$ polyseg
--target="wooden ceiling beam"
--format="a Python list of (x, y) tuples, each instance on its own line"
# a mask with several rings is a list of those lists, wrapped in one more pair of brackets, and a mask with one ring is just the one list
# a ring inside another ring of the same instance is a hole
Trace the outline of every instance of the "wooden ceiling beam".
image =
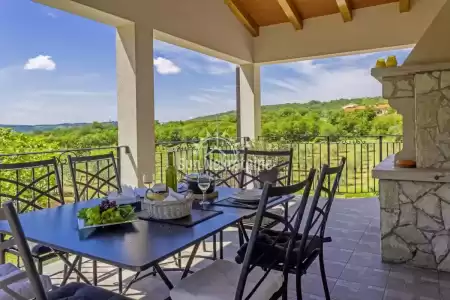
[(344, 22), (347, 22), (352, 21), (352, 10), (348, 2), (348, 0), (336, 0), (336, 2)]
[(303, 25), (302, 23), (302, 19), (295, 5), (292, 1), (293, 0), (278, 0), (278, 2), (284, 12), (296, 30), (298, 30), (302, 29)]
[(242, 7), (237, 1), (233, 0), (225, 0), (225, 2), (239, 21), (241, 22), (252, 35), (252, 36), (257, 37), (259, 34), (259, 26), (248, 13)]
[(409, 0), (399, 0), (399, 10), (401, 13), (405, 12), (409, 12), (411, 7), (411, 1)]

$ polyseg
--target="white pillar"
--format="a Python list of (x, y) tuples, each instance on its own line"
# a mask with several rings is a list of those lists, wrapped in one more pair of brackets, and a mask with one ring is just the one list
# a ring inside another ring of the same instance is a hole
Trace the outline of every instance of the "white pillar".
[(246, 64), (244, 65), (240, 65), (237, 71), (237, 81), (238, 115), (238, 135), (241, 137), (248, 137), (252, 139), (257, 138), (261, 133), (261, 101), (260, 78), (260, 66), (253, 64)]
[(136, 24), (128, 24), (117, 28), (116, 37), (116, 50), (118, 105), (119, 145), (128, 145), (131, 151), (128, 155), (123, 154), (121, 162), (122, 178), (122, 184), (141, 185), (143, 174), (153, 174), (155, 169), (154, 90), (153, 49), (153, 31), (148, 28), (143, 28)]

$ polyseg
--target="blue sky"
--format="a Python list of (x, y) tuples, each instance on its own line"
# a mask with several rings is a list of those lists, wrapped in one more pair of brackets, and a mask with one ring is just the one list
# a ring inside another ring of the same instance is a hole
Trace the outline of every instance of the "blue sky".
[[(0, 0), (0, 124), (53, 124), (65, 122), (86, 122), (116, 120), (115, 29), (111, 27), (25, 0)], [(155, 95), (156, 119), (163, 121), (184, 119), (235, 109), (235, 65), (185, 49), (155, 40), (154, 48), (155, 74)], [(371, 96), (380, 96), (382, 86), (370, 76), (370, 69), (378, 57), (395, 54), (401, 63), (410, 51), (406, 49), (283, 64), (263, 66), (261, 77), (263, 104), (275, 104), (291, 102), (306, 102), (312, 100), (328, 101), (332, 99)]]

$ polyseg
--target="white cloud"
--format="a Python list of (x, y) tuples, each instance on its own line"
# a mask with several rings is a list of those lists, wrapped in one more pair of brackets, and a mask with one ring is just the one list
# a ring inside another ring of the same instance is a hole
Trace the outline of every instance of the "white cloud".
[(293, 76), (286, 76), (282, 78), (269, 78), (264, 81), (269, 84), (270, 88), (268, 92), (262, 93), (264, 104), (273, 104), (291, 102), (306, 102), (312, 100), (326, 101), (335, 99), (346, 98), (380, 96), (381, 92), (381, 84), (370, 75), (370, 69), (360, 66), (350, 65), (345, 67), (333, 68), (333, 65), (318, 64), (313, 61), (304, 61), (306, 62), (297, 63), (290, 66), (298, 74)]
[(158, 73), (164, 75), (176, 74), (181, 72), (181, 68), (179, 67), (174, 63), (170, 60), (162, 57), (156, 57), (158, 58), (154, 59), (154, 64)]
[(51, 56), (45, 55), (38, 55), (38, 56), (28, 59), (28, 60), (24, 67), (25, 70), (45, 70), (50, 71), (55, 70), (56, 66), (56, 63), (52, 60)]
[(204, 95), (198, 96), (200, 95), (191, 95), (190, 97), (189, 95), (189, 100), (204, 104), (213, 104), (213, 102), (210, 97)]
[[(328, 59), (304, 61), (274, 66), (267, 66), (268, 76), (263, 77), (263, 90), (262, 95), (264, 104), (275, 104), (291, 102), (298, 102), (303, 103), (313, 100), (326, 101), (343, 98), (374, 97), (381, 95), (381, 84), (371, 76), (370, 71), (373, 64), (377, 57), (385, 57), (389, 55), (397, 55), (400, 63), (407, 54), (409, 49), (403, 49), (401, 50), (389, 51), (367, 54), (361, 54), (353, 57), (349, 56)], [(295, 72), (286, 73), (283, 69), (289, 69)], [(276, 70), (276, 73), (269, 72)]]
[(160, 41), (154, 39), (154, 49), (156, 53), (161, 54), (169, 58), (175, 65), (175, 63), (181, 68), (190, 70), (200, 74), (219, 75), (223, 75), (231, 73), (235, 71), (235, 65), (229, 62), (210, 56), (191, 50), (184, 48)]

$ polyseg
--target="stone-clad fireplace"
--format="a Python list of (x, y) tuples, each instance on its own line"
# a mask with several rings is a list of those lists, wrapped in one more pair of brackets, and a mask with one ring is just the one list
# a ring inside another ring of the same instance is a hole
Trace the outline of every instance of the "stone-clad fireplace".
[[(450, 271), (450, 64), (436, 64), (371, 70), (373, 76), (380, 80), (383, 86), (383, 96), (388, 99), (391, 106), (403, 115), (404, 146), (403, 150), (385, 160), (373, 170), (373, 176), (380, 179), (380, 192), (382, 255), (384, 262), (405, 263), (421, 267)], [(403, 160), (412, 160), (416, 162), (417, 167), (412, 169), (395, 167), (397, 163)]]

